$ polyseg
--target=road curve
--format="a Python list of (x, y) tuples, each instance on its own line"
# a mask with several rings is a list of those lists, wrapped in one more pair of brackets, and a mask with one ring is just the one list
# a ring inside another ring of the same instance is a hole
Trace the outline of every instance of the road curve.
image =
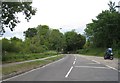
[(51, 63), (50, 64), (40, 68), (34, 69), (34, 70), (17, 76), (4, 80), (5, 81), (118, 81), (118, 72), (115, 70), (105, 65), (93, 60), (89, 60), (79, 56), (80, 55), (72, 54), (67, 54), (65, 55), (67, 56), (62, 59), (58, 61)]

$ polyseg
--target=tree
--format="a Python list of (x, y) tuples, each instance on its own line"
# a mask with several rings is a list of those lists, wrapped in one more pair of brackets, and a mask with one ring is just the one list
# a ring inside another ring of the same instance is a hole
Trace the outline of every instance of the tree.
[(22, 52), (23, 50), (23, 44), (22, 39), (16, 38), (18, 37), (14, 37), (9, 40), (10, 42), (10, 44), (11, 52)]
[(120, 21), (119, 17), (120, 19), (120, 14), (114, 10), (115, 6), (114, 8), (115, 3), (110, 2), (109, 6), (110, 8), (110, 10), (101, 11), (103, 12), (99, 14), (98, 14), (97, 18), (96, 16), (97, 20), (93, 20), (91, 21), (93, 22), (88, 24), (86, 29), (85, 30), (86, 36), (87, 34), (89, 41), (90, 39), (90, 43), (91, 41), (95, 47), (114, 47), (118, 48), (119, 47), (120, 35), (119, 36), (120, 32)]
[(19, 22), (20, 24), (19, 18), (18, 20), (17, 13), (18, 13), (22, 12), (25, 16), (25, 18), (28, 22), (31, 18), (33, 14), (34, 16), (36, 12), (36, 9), (31, 6), (31, 3), (33, 2), (2, 2), (2, 22), (3, 26), (1, 31), (0, 32), (0, 33), (5, 32), (5, 27), (9, 27), (12, 32), (14, 27), (15, 29), (15, 27)]
[(80, 34), (78, 34), (74, 31), (70, 31), (65, 33), (66, 43), (67, 47), (66, 45), (66, 51), (76, 51), (78, 49), (84, 48), (83, 47), (86, 41), (85, 37)]
[(50, 26), (44, 25), (38, 25), (37, 30), (37, 34), (38, 32), (37, 37), (39, 41), (40, 45), (46, 45), (48, 48), (48, 44), (49, 40), (48, 42), (50, 32), (49, 27)]
[(10, 51), (10, 41), (8, 39), (4, 38), (2, 40), (2, 49), (3, 53), (6, 51)]
[(116, 11), (115, 6), (116, 8), (115, 3), (116, 2), (109, 1), (109, 4), (108, 2), (110, 12), (115, 12)]
[[(63, 34), (57, 29), (50, 29), (49, 26), (45, 25), (39, 25), (36, 27), (37, 33), (36, 35), (32, 37), (30, 36), (32, 38), (26, 38), (25, 42), (27, 42), (25, 43), (30, 45), (28, 45), (30, 49), (28, 49), (32, 52), (42, 52), (46, 50), (53, 50), (60, 51), (64, 48), (65, 44), (65, 39)], [(33, 31), (32, 32), (27, 30), (28, 31), (25, 31), (25, 33), (28, 32), (30, 32), (30, 35)], [(27, 47), (26, 50), (28, 50)], [(34, 51), (31, 50), (35, 49), (34, 50)], [(27, 43), (28, 42), (30, 43)]]
[(25, 42), (25, 52), (27, 52), (38, 53), (43, 52), (48, 49), (48, 47), (49, 41), (48, 43), (49, 35), (49, 27), (46, 25), (39, 25), (35, 28), (30, 28), (26, 31), (24, 33), (26, 37), (24, 44)]
[(65, 39), (63, 34), (57, 29), (53, 29), (52, 31), (51, 29), (51, 32), (49, 36), (49, 41), (48, 39), (49, 43), (49, 49), (51, 50), (62, 51), (63, 47), (64, 49), (65, 43)]
[(27, 29), (29, 30), (25, 31), (24, 32), (26, 38), (31, 38), (35, 36), (36, 34), (37, 36), (37, 32), (36, 28), (29, 28)]

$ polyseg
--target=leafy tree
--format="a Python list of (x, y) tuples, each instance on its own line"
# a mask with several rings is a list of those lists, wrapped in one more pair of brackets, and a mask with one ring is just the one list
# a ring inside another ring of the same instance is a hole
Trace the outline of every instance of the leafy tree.
[(2, 40), (2, 50), (3, 52), (11, 50), (10, 49), (10, 41), (8, 39), (4, 38)]
[[(46, 50), (52, 50), (61, 51), (65, 45), (65, 39), (63, 34), (62, 33), (61, 34), (59, 30), (55, 29), (53, 29), (53, 30), (48, 27), (50, 26), (44, 25), (38, 25), (36, 28), (36, 33), (37, 31), (36, 35), (32, 36), (31, 36), (25, 40), (26, 44), (28, 44), (26, 47), (28, 46), (29, 47), (25, 49), (28, 51), (33, 52), (42, 52)], [(28, 30), (23, 33), (30, 32), (30, 34), (33, 33), (33, 29), (31, 32), (30, 30), (28, 31)]]
[(39, 40), (41, 45), (45, 45), (46, 41), (48, 41), (49, 35), (50, 33), (49, 26), (45, 25), (38, 25), (37, 30), (37, 34), (38, 32), (37, 36), (38, 40)]
[(26, 38), (31, 38), (35, 36), (36, 34), (37, 36), (37, 32), (36, 28), (29, 28), (27, 29), (29, 30), (25, 31), (24, 32)]
[(101, 11), (103, 12), (101, 13), (97, 16), (97, 20), (93, 20), (91, 21), (93, 22), (88, 24), (86, 30), (85, 28), (86, 36), (87, 34), (89, 41), (90, 39), (90, 43), (91, 41), (95, 47), (114, 47), (118, 48), (119, 47), (120, 35), (119, 36), (120, 32), (120, 21), (119, 17), (120, 19), (120, 15), (119, 13), (115, 11), (114, 7), (115, 3), (110, 2), (109, 7), (110, 5), (110, 10)]
[(9, 27), (12, 32), (14, 27), (15, 29), (15, 27), (19, 22), (20, 24), (19, 18), (18, 20), (17, 13), (18, 13), (22, 12), (25, 16), (25, 20), (26, 18), (28, 22), (31, 18), (33, 14), (34, 16), (36, 12), (36, 9), (31, 6), (31, 3), (33, 2), (2, 2), (2, 25), (3, 23), (2, 31), (0, 31), (0, 33), (5, 32), (5, 27)]
[(23, 47), (23, 43), (22, 40), (16, 37), (14, 37), (10, 39), (11, 44), (10, 42), (11, 52), (22, 52)]
[(109, 9), (111, 12), (115, 12), (116, 11), (115, 6), (116, 8), (115, 3), (116, 2), (109, 1), (108, 6), (109, 4)]
[(24, 48), (22, 52), (25, 53), (31, 53), (30, 50), (31, 39), (27, 38), (26, 38), (24, 42), (23, 40), (24, 45), (23, 48)]
[(64, 35), (61, 33), (60, 32), (58, 29), (53, 29), (50, 34), (49, 37), (49, 49), (52, 50), (60, 51), (64, 48), (65, 44), (65, 42)]
[(84, 48), (83, 47), (86, 41), (85, 37), (79, 34), (78, 34), (74, 31), (70, 31), (65, 33), (66, 42), (67, 48), (66, 46), (66, 51), (76, 51), (78, 49)]
[(49, 44), (48, 40), (49, 34), (49, 27), (46, 25), (38, 25), (38, 27), (34, 28), (30, 28), (26, 31), (24, 33), (26, 37), (25, 42), (25, 48), (24, 52), (27, 52), (38, 53), (42, 52), (48, 49), (48, 44)]

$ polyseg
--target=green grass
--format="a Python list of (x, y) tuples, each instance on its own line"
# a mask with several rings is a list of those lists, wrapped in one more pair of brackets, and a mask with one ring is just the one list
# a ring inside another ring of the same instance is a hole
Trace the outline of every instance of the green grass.
[(54, 61), (59, 60), (59, 59), (64, 57), (64, 55), (59, 55), (61, 56), (57, 55), (59, 56), (47, 59), (46, 60)]
[(39, 53), (33, 53), (29, 54), (21, 53), (7, 53), (6, 55), (2, 56), (2, 62), (5, 63), (18, 62), (27, 60), (31, 60), (36, 59), (43, 58), (55, 55), (57, 55), (57, 52), (53, 51), (47, 51), (49, 52)]
[(3, 67), (2, 68), (2, 72), (3, 76), (6, 76), (11, 74), (16, 75), (14, 74), (19, 74), (32, 69), (37, 68), (52, 62), (62, 58), (63, 56), (64, 58), (64, 55), (60, 55), (60, 56), (53, 57), (45, 60), (36, 61), (32, 62), (24, 63), (11, 66)]
[(3, 75), (7, 75), (11, 73), (17, 73), (20, 72), (18, 73), (25, 71), (35, 68), (39, 66), (45, 65), (46, 64), (50, 62), (46, 61), (42, 60), (43, 61), (38, 61), (25, 63), (12, 66), (4, 67), (2, 69), (2, 73)]

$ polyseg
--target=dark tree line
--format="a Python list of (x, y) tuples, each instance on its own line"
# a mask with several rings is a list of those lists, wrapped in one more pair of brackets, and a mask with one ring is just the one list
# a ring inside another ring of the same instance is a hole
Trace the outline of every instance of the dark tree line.
[(9, 40), (5, 38), (2, 39), (2, 45), (3, 45), (2, 47), (3, 53), (8, 52), (26, 53), (39, 53), (47, 51), (52, 50), (59, 52), (62, 52), (75, 51), (79, 49), (83, 48), (84, 45), (86, 41), (85, 37), (80, 34), (79, 34), (74, 31), (70, 31), (65, 33), (66, 34), (61, 33), (58, 29), (50, 29), (49, 26), (45, 25), (39, 25), (38, 27), (34, 28), (29, 28), (24, 32), (25, 38), (25, 39), (23, 42), (22, 40), (15, 37), (14, 37)]
[(80, 34), (78, 34), (73, 30), (74, 31), (67, 32), (65, 33), (65, 37), (66, 41), (65, 39), (66, 43), (66, 47), (65, 50), (68, 51), (75, 51), (79, 49), (82, 49), (86, 41), (85, 37)]
[[(30, 28), (26, 31), (24, 32), (26, 37), (26, 41), (27, 40), (31, 39), (29, 40), (33, 42), (30, 43), (31, 46), (31, 43), (34, 44), (33, 46), (37, 45), (38, 47), (38, 45), (44, 49), (45, 47), (45, 50), (55, 50), (59, 52), (60, 51), (65, 51), (63, 52), (71, 51), (75, 51), (79, 49), (83, 48), (84, 45), (86, 41), (85, 37), (80, 34), (79, 34), (74, 31), (70, 31), (65, 33), (66, 34), (61, 33), (58, 29), (50, 29), (49, 26), (45, 25), (39, 25), (38, 27), (34, 28)], [(31, 33), (28, 33), (29, 32)]]

